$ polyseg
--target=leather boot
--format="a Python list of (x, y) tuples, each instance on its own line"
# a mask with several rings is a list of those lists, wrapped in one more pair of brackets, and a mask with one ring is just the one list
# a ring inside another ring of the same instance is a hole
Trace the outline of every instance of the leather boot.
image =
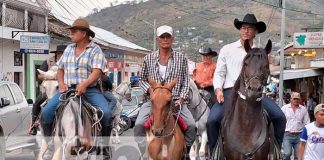
[(35, 125), (36, 119), (37, 121), (37, 116), (33, 116), (32, 118), (32, 122), (31, 127), (29, 133), (31, 135), (36, 135), (37, 133), (37, 128), (39, 128)]

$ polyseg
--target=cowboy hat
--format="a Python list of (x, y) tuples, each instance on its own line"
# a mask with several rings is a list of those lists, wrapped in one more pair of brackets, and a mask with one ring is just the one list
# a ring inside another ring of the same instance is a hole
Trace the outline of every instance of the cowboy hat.
[(258, 31), (258, 33), (261, 33), (265, 31), (267, 27), (266, 28), (266, 24), (262, 21), (260, 21), (258, 22), (254, 14), (246, 14), (243, 19), (244, 20), (240, 21), (236, 18), (234, 21), (234, 25), (239, 31), (240, 29), (241, 28), (243, 24), (250, 24), (255, 26)]
[(68, 45), (58, 45), (55, 51), (51, 51), (50, 53), (59, 53), (57, 52), (63, 53), (67, 46)]
[(83, 18), (78, 18), (80, 19), (76, 19), (73, 23), (71, 27), (68, 27), (68, 29), (73, 30), (71, 29), (76, 29), (83, 30), (88, 32), (90, 37), (93, 37), (91, 38), (95, 37), (95, 33), (90, 29), (90, 26), (87, 20)]
[(199, 54), (204, 55), (211, 55), (214, 56), (212, 57), (217, 56), (218, 53), (217, 52), (212, 50), (211, 48), (207, 47), (203, 47), (199, 49)]

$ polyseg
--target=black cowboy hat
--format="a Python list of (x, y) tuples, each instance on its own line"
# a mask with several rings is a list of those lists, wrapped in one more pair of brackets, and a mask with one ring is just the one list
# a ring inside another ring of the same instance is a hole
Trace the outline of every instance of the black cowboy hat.
[(95, 33), (90, 29), (90, 26), (87, 20), (83, 18), (78, 18), (80, 19), (76, 19), (73, 23), (71, 27), (69, 27), (67, 28), (71, 30), (73, 29), (77, 29), (81, 30), (86, 31), (88, 32), (90, 37), (93, 37), (91, 38), (95, 37)]
[(266, 24), (262, 21), (260, 21), (258, 22), (254, 14), (246, 14), (243, 19), (244, 20), (240, 21), (236, 18), (234, 21), (234, 26), (239, 30), (242, 26), (244, 24), (250, 24), (255, 26), (258, 31), (258, 33), (261, 33), (265, 31), (267, 27), (266, 28)]
[(213, 57), (218, 55), (218, 53), (217, 52), (212, 50), (211, 48), (207, 47), (203, 47), (199, 49), (199, 54), (204, 55), (212, 55)]
[(68, 45), (58, 45), (55, 51), (51, 51), (50, 53), (56, 53), (60, 52), (63, 53), (67, 46)]

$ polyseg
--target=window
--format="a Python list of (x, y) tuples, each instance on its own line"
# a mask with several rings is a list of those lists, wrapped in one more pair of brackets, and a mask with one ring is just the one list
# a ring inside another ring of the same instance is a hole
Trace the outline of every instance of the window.
[(43, 32), (45, 32), (45, 16), (40, 15), (32, 13), (29, 13), (28, 16), (28, 31)]
[(11, 6), (7, 6), (5, 15), (5, 24), (6, 26), (20, 29), (24, 29), (24, 11), (21, 9), (16, 8)]
[(16, 97), (16, 102), (17, 100), (16, 104), (22, 103), (24, 99), (24, 95), (21, 93), (20, 89), (17, 85), (11, 84), (10, 86), (12, 90), (15, 97)]
[(1, 85), (0, 88), (0, 98), (9, 98), (10, 104), (11, 105), (15, 104), (14, 103), (14, 100), (12, 95), (7, 85), (5, 84), (3, 85)]

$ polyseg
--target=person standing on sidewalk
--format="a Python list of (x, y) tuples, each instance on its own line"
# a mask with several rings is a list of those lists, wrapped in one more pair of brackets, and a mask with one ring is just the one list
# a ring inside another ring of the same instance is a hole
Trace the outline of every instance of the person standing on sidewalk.
[(298, 158), (298, 146), (300, 141), (300, 137), (302, 130), (305, 126), (306, 124), (310, 123), (310, 121), (308, 113), (306, 107), (300, 105), (300, 94), (294, 91), (291, 95), (291, 103), (283, 106), (282, 110), (286, 117), (287, 121), (284, 137), (283, 142), (284, 160), (289, 160), (291, 159), (292, 151), (293, 148), (294, 152), (294, 159), (297, 160)]

